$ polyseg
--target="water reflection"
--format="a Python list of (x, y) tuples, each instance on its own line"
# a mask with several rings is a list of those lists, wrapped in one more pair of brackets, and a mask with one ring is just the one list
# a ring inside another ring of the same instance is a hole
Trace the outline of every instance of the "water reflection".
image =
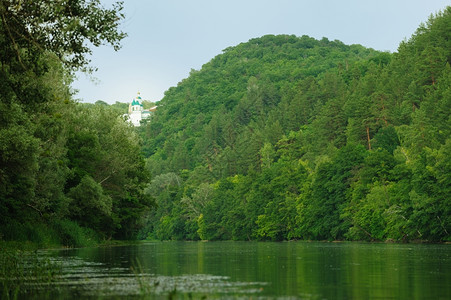
[(413, 245), (346, 243), (315, 243), (299, 242), (277, 243), (229, 242), (153, 242), (129, 246), (85, 249), (76, 249), (44, 253), (62, 262), (66, 273), (59, 283), (59, 291), (65, 291), (65, 299), (69, 296), (76, 298), (81, 292), (85, 295), (126, 295), (153, 294), (166, 296), (175, 289), (181, 294), (210, 295), (217, 297), (224, 295), (255, 295), (259, 297), (295, 297), (303, 299), (451, 299), (451, 249), (449, 245)]

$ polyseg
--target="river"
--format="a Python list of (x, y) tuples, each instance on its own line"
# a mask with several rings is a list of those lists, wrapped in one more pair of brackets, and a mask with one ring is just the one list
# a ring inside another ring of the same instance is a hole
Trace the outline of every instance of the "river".
[(56, 281), (41, 289), (34, 298), (61, 299), (97, 298), (104, 297), (117, 299), (136, 296), (153, 299), (182, 298), (219, 298), (302, 299), (451, 299), (451, 245), (359, 243), (289, 242), (278, 243), (266, 242), (144, 242), (139, 244), (125, 246), (39, 251), (40, 256), (51, 260), (62, 267), (62, 272)]

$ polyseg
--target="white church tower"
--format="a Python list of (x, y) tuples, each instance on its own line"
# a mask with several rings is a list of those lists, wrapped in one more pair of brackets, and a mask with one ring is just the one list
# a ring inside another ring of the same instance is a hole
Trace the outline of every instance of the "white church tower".
[(130, 120), (134, 126), (140, 126), (140, 122), (143, 118), (142, 115), (143, 111), (143, 107), (142, 100), (140, 96), (140, 95), (139, 91), (137, 97), (133, 99), (133, 100), (129, 105), (129, 110), (128, 114)]
[(128, 116), (129, 120), (135, 127), (139, 127), (141, 124), (140, 125), (141, 120), (146, 119), (150, 117), (151, 113), (155, 112), (157, 108), (157, 106), (151, 107), (150, 109), (146, 110), (143, 109), (142, 98), (141, 99), (140, 94), (139, 91), (137, 97), (133, 99), (131, 103), (129, 105)]

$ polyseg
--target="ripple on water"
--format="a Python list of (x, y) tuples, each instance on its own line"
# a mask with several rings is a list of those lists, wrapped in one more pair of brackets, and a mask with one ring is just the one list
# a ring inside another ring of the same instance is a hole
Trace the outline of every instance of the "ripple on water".
[(91, 262), (75, 257), (58, 257), (52, 259), (53, 263), (58, 264), (62, 267), (62, 273), (53, 282), (44, 284), (37, 284), (31, 281), (28, 283), (29, 287), (37, 292), (42, 291), (53, 294), (72, 294), (78, 296), (127, 296), (154, 295), (166, 295), (175, 292), (183, 294), (210, 294), (225, 295), (230, 294), (235, 295), (246, 295), (260, 293), (268, 283), (262, 282), (241, 282), (231, 281), (229, 277), (204, 274), (190, 274), (175, 276), (167, 276), (138, 272), (133, 272), (130, 269), (117, 267), (113, 268), (107, 267), (104, 264)]

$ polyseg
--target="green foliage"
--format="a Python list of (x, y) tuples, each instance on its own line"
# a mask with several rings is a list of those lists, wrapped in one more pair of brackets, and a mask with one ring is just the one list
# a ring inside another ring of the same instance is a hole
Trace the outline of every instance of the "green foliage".
[(358, 45), (347, 46), (338, 41), (318, 40), (305, 36), (267, 35), (226, 49), (197, 71), (193, 69), (189, 77), (167, 91), (150, 123), (139, 132), (144, 140), (143, 151), (147, 157), (147, 167), (156, 181), (170, 174), (184, 179), (169, 188), (151, 189), (159, 207), (147, 220), (147, 228), (165, 238), (259, 240), (317, 239), (324, 240), (390, 240), (399, 241), (422, 240), (437, 242), (450, 240), (450, 188), (449, 150), (451, 131), (450, 106), (451, 50), (449, 35), (451, 31), (451, 8), (447, 7), (419, 28), (412, 38), (401, 43), (397, 53), (378, 52)]
[(1, 215), (6, 217), (6, 222), (16, 218), (26, 207), (31, 205), (30, 200), (33, 197), (36, 186), (36, 174), (38, 170), (39, 140), (33, 136), (34, 126), (21, 108), (20, 104), (13, 102), (9, 104), (2, 101), (0, 104), (0, 118), (2, 119), (0, 123), (0, 183), (0, 200), (1, 198), (0, 209)]
[(95, 105), (81, 105), (71, 100), (70, 84), (75, 70), (93, 70), (88, 64), (92, 46), (110, 44), (117, 50), (125, 34), (118, 30), (119, 23), (123, 18), (121, 1), (108, 10), (97, 0), (79, 0), (75, 1), (0, 1), (0, 215), (0, 239), (33, 242), (40, 246), (62, 244), (70, 246), (87, 246), (100, 238), (110, 237), (133, 238), (141, 227), (141, 219), (152, 203), (152, 199), (143, 193), (148, 178), (141, 152), (139, 138), (134, 129), (120, 117), (123, 113), (100, 102)]
[(362, 146), (358, 145), (349, 144), (338, 151), (332, 160), (320, 163), (315, 171), (311, 187), (311, 193), (303, 204), (304, 208), (301, 214), (301, 236), (309, 239), (324, 240), (343, 239), (345, 232), (349, 225), (346, 219), (343, 220), (340, 215), (349, 202), (349, 198), (350, 187), (363, 163), (365, 154), (365, 150)]
[(105, 195), (102, 186), (96, 182), (89, 175), (85, 175), (77, 186), (70, 189), (68, 196), (71, 200), (70, 207), (71, 205), (70, 212), (72, 218), (78, 220), (80, 224), (87, 226), (93, 226), (97, 228), (104, 222), (103, 218), (111, 215), (112, 211), (112, 200), (110, 196)]
[(81, 0), (65, 2), (46, 1), (24, 3), (20, 2), (1, 1), (0, 8), (2, 31), (4, 35), (3, 44), (9, 47), (3, 47), (3, 58), (8, 57), (9, 60), (16, 59), (24, 68), (28, 63), (35, 64), (34, 67), (39, 67), (35, 62), (35, 55), (39, 55), (43, 50), (52, 52), (68, 65), (77, 68), (86, 66), (89, 61), (87, 55), (92, 53), (90, 45), (97, 47), (104, 44), (110, 44), (116, 49), (120, 49), (120, 42), (126, 35), (118, 30), (119, 22), (125, 17), (121, 12), (123, 8), (121, 2), (115, 3), (111, 9), (104, 8), (99, 0)]
[(78, 223), (67, 219), (61, 220), (55, 220), (51, 227), (59, 238), (59, 244), (69, 247), (86, 247), (95, 245), (99, 239), (99, 235), (91, 229), (85, 227), (81, 227)]
[(451, 50), (451, 7), (446, 8), (419, 27), (411, 39), (401, 43), (397, 53), (382, 53), (357, 45), (347, 46), (339, 41), (317, 40), (306, 36), (268, 35), (228, 48), (166, 93), (151, 121), (137, 130), (122, 119), (127, 107), (120, 103), (109, 105), (100, 100), (95, 104), (78, 104), (72, 101), (69, 86), (74, 69), (88, 69), (89, 45), (112, 44), (116, 49), (124, 35), (116, 29), (122, 17), (122, 3), (115, 4), (112, 9), (104, 9), (98, 0), (79, 0), (64, 4), (48, 1), (27, 4), (4, 1), (0, 3), (0, 214), (0, 239), (32, 241), (40, 245), (59, 243), (71, 246), (85, 246), (100, 238), (155, 238), (165, 240), (196, 239), (217, 240), (287, 240), (291, 239), (428, 241), (439, 242), (451, 240), (450, 182), (451, 130), (450, 108)]

